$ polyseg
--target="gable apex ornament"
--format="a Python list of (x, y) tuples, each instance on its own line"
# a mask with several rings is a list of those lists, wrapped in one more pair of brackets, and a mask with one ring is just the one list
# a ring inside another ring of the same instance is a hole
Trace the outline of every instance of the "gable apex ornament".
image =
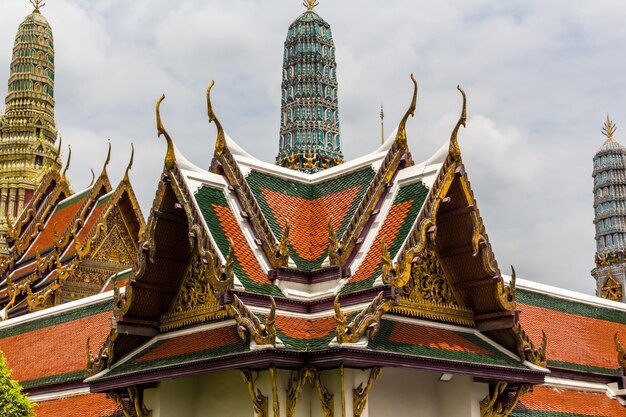
[(171, 169), (175, 166), (176, 159), (173, 140), (163, 125), (161, 118), (160, 110), (160, 106), (165, 97), (164, 93), (157, 102), (156, 107), (156, 113), (157, 133), (159, 138), (161, 135), (165, 136), (167, 143), (167, 150), (165, 158), (165, 166), (167, 169)]
[(462, 111), (458, 121), (451, 135), (450, 142), (449, 153), (453, 160), (459, 160), (461, 155), (460, 148), (458, 144), (458, 132), (461, 126), (466, 127), (467, 115), (467, 104), (466, 95), (463, 89), (457, 84), (457, 89), (462, 95), (463, 102), (462, 107)]

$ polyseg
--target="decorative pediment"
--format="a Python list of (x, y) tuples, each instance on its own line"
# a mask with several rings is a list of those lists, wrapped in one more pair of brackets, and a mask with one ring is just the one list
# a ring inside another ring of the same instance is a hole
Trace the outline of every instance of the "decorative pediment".
[(165, 331), (204, 321), (208, 319), (215, 319), (224, 317), (228, 314), (222, 307), (219, 299), (222, 294), (233, 287), (234, 277), (232, 270), (232, 246), (225, 267), (222, 267), (220, 260), (213, 257), (209, 252), (204, 252), (197, 245), (186, 268), (181, 285), (167, 313), (161, 317), (160, 330)]
[(603, 298), (615, 301), (622, 301), (623, 296), (623, 292), (621, 283), (609, 272), (606, 277), (601, 287), (602, 297)]
[(120, 209), (116, 206), (107, 217), (106, 221), (107, 227), (107, 233), (95, 242), (96, 248), (90, 258), (97, 260), (105, 261), (124, 264), (130, 264), (135, 257), (139, 246), (136, 242), (136, 237), (132, 237), (125, 225)]
[(473, 325), (473, 311), (465, 306), (462, 299), (455, 289), (452, 280), (447, 274), (438, 256), (436, 246), (431, 235), (427, 234), (424, 244), (416, 250), (411, 250), (405, 255), (403, 264), (393, 267), (384, 240), (383, 244), (383, 281), (396, 287), (398, 291), (398, 297), (397, 304), (393, 310), (398, 313), (405, 314), (416, 317), (421, 317), (469, 325)]

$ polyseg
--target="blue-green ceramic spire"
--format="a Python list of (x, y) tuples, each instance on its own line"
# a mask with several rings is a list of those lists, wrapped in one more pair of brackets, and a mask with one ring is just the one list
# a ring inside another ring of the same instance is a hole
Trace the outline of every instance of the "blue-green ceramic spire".
[(337, 87), (335, 52), (330, 25), (312, 10), (315, 4), (310, 3), (306, 12), (301, 15), (290, 25), (285, 43), (282, 80), (281, 121), (279, 151), (276, 161), (278, 165), (311, 173), (343, 163), (338, 112)]
[(624, 301), (624, 294), (623, 287), (626, 283), (626, 148), (617, 142), (613, 137), (616, 129), (614, 123), (607, 117), (603, 130), (606, 140), (593, 158), (594, 197), (596, 253), (595, 259), (596, 267), (591, 271), (597, 283), (597, 295), (617, 301)]

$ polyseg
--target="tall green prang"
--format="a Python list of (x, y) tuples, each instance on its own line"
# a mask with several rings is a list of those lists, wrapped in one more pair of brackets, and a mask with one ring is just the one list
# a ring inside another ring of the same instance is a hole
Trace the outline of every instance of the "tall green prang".
[(315, 2), (306, 1), (307, 11), (301, 15), (290, 25), (284, 47), (282, 83), (281, 118), (279, 149), (276, 164), (285, 167), (311, 173), (343, 163), (338, 112), (338, 107), (335, 50), (330, 25), (314, 12)]

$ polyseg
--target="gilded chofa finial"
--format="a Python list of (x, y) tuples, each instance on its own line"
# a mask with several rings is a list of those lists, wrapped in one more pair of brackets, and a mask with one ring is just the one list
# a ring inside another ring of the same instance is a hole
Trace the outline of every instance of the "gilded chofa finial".
[(307, 11), (313, 11), (313, 9), (319, 5), (319, 2), (316, 0), (304, 0), (303, 4), (307, 9)]
[(222, 126), (214, 112), (211, 101), (211, 97), (210, 94), (211, 90), (214, 85), (214, 81), (213, 79), (207, 89), (206, 95), (207, 101), (207, 107), (209, 122), (214, 122), (217, 128), (218, 132), (215, 147), (215, 156), (219, 157), (223, 154), (227, 147), (226, 144), (225, 134)]
[(93, 168), (90, 169), (92, 176), (92, 177), (91, 181), (89, 185), (89, 187), (93, 186), (93, 185), (95, 182), (95, 173), (93, 169)]
[(616, 130), (616, 125), (610, 118), (608, 113), (607, 116), (606, 120), (602, 129), (602, 133), (608, 138), (606, 139), (613, 139), (613, 134), (614, 134)]
[(406, 123), (409, 116), (413, 117), (415, 112), (417, 95), (418, 89), (418, 85), (412, 73), (410, 76), (414, 86), (412, 100), (409, 108), (401, 120), (395, 139), (399, 147), (405, 149), (405, 151), (408, 151), (407, 146)]
[(42, 0), (29, 0), (29, 2), (33, 5), (34, 9), (33, 13), (34, 12), (40, 13), (38, 12), (40, 11), (39, 9), (45, 6), (45, 2), (44, 4)]
[(106, 159), (102, 169), (101, 176), (107, 175), (106, 174), (106, 170), (111, 158), (112, 145), (110, 139), (108, 141), (108, 150)]
[(64, 169), (62, 173), (62, 179), (65, 180), (66, 180), (66, 173), (69, 168), (71, 160), (71, 146), (72, 145), (68, 144), (68, 158)]
[(125, 171), (124, 178), (123, 176), (123, 181), (128, 182), (130, 182), (129, 177), (129, 172), (132, 167), (134, 159), (134, 145), (131, 141), (131, 155), (130, 160)]
[(458, 160), (460, 157), (460, 149), (457, 138), (459, 130), (461, 126), (465, 127), (467, 118), (467, 106), (466, 95), (464, 91), (461, 87), (457, 85), (457, 88), (462, 95), (463, 99), (462, 110), (460, 117), (451, 135), (449, 152), (453, 160)]
[(169, 134), (165, 129), (161, 121), (160, 108), (161, 103), (165, 98), (164, 93), (157, 102), (156, 107), (156, 114), (157, 130), (158, 136), (164, 135), (166, 139), (167, 143), (167, 150), (165, 160), (165, 167), (168, 169), (172, 169), (175, 164), (175, 154), (174, 145), (172, 140)]

